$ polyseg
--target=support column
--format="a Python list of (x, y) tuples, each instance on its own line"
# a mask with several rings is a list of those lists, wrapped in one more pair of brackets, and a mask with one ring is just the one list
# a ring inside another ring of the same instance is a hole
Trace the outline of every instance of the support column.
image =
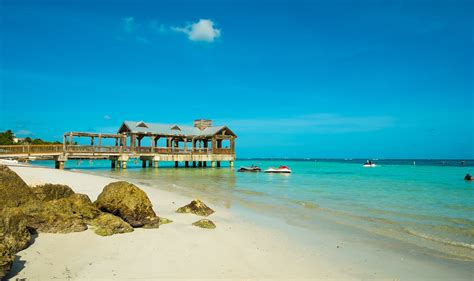
[(211, 166), (213, 169), (216, 165), (216, 161), (211, 161)]
[(203, 163), (203, 167), (207, 167), (207, 161), (204, 161)]
[(217, 167), (221, 167), (221, 165), (220, 161), (217, 161), (216, 165), (217, 163)]
[(121, 167), (122, 169), (126, 169), (127, 167), (127, 161), (121, 161)]
[(146, 160), (142, 160), (142, 168), (146, 168)]
[(111, 168), (114, 169), (116, 168), (116, 160), (112, 159), (111, 162)]
[(102, 145), (102, 138), (101, 134), (99, 134), (98, 139), (98, 146), (101, 147)]
[(203, 165), (203, 161), (198, 161), (198, 167), (202, 167)]
[(232, 169), (234, 166), (234, 161), (230, 161), (229, 164)]
[(92, 137), (91, 136), (90, 145), (93, 146), (94, 144), (94, 139), (96, 138)]
[(177, 161), (175, 161), (175, 167), (176, 169), (179, 165), (179, 162)]
[(192, 163), (194, 169), (196, 166), (196, 161), (193, 161), (193, 165)]
[(189, 167), (189, 161), (185, 161), (185, 166), (186, 168)]
[(149, 168), (153, 167), (153, 161), (152, 160), (148, 160), (148, 166)]
[(156, 160), (154, 160), (153, 163), (154, 168), (158, 168), (158, 161)]

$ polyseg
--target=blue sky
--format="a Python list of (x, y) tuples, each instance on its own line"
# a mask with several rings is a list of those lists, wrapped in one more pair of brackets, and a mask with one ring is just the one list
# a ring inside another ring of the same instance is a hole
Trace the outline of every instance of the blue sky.
[(124, 120), (190, 124), (194, 118), (211, 118), (218, 124), (226, 124), (238, 134), (237, 147), (239, 157), (293, 157), (474, 158), (473, 137), (474, 124), (473, 95), (474, 5), (471, 1), (210, 1), (24, 1), (1, 0), (0, 49), (0, 130), (13, 129), (18, 135), (59, 140), (65, 131), (89, 131), (114, 132)]

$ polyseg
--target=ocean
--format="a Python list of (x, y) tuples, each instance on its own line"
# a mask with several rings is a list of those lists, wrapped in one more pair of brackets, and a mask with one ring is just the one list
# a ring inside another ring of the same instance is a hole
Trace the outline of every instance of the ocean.
[[(348, 159), (344, 160), (332, 159), (243, 159), (235, 162), (234, 171), (228, 167), (214, 168), (175, 168), (170, 164), (160, 163), (160, 168), (141, 168), (141, 163), (131, 160), (126, 170), (110, 170), (110, 162), (104, 160), (75, 162), (68, 161), (66, 168), (127, 180), (203, 199), (213, 204), (220, 204), (229, 208), (244, 209), (280, 219), (288, 223), (317, 231), (320, 220), (342, 225), (382, 237), (386, 237), (407, 245), (413, 245), (429, 254), (451, 259), (474, 261), (474, 181), (469, 182), (464, 180), (465, 173), (474, 174), (473, 160), (466, 163), (454, 160), (374, 160), (378, 166), (371, 168), (361, 166), (366, 160)], [(241, 166), (249, 166), (253, 164), (258, 165), (263, 169), (283, 165), (289, 166), (292, 170), (291, 174), (240, 173), (236, 170)], [(51, 166), (51, 162), (38, 162), (33, 163)]]

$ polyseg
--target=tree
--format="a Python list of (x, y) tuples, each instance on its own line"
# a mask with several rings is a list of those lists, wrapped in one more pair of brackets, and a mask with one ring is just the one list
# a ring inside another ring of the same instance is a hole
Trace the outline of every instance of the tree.
[(4, 132), (0, 132), (0, 145), (9, 145), (13, 144), (13, 140), (15, 136), (11, 130), (8, 130)]

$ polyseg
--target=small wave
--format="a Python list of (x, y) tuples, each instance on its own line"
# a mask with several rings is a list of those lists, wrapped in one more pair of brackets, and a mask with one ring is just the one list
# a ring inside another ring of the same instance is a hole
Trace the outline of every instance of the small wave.
[(266, 193), (257, 191), (242, 189), (235, 189), (234, 191), (245, 194), (251, 195), (255, 195), (259, 196), (266, 195), (264, 194)]
[(297, 204), (304, 207), (304, 208), (311, 209), (320, 209), (320, 206), (318, 204), (311, 202), (301, 201), (297, 201)]
[(447, 239), (432, 236), (427, 234), (421, 233), (408, 229), (404, 228), (405, 232), (411, 235), (418, 237), (436, 242), (442, 243), (448, 245), (466, 248), (469, 249), (474, 249), (474, 244), (464, 243), (465, 242), (454, 241)]

